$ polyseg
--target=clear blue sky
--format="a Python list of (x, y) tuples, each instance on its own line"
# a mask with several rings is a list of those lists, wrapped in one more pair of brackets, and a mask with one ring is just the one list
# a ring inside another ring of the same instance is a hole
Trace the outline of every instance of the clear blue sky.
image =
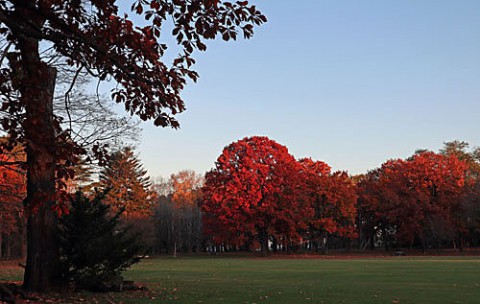
[(203, 173), (211, 168), (225, 146), (246, 136), (261, 135), (267, 136), (286, 146), (296, 158), (307, 157), (324, 161), (337, 170), (347, 170), (350, 174), (364, 173), (379, 166), (388, 159), (409, 156), (418, 148), (437, 150), (446, 141), (457, 139), (467, 141), (473, 146), (480, 144), (480, 1), (422, 0), (399, 1), (317, 0), (288, 1), (283, 0), (255, 2), (269, 19), (267, 24), (257, 29), (253, 39), (227, 43), (219, 41), (210, 43), (207, 52), (198, 54), (196, 70), (201, 74), (197, 84), (190, 84), (183, 94), (188, 111), (178, 116), (181, 123), (181, 130), (154, 128), (151, 123), (143, 125), (142, 143), (137, 149), (151, 177), (166, 176), (184, 169), (190, 169)]

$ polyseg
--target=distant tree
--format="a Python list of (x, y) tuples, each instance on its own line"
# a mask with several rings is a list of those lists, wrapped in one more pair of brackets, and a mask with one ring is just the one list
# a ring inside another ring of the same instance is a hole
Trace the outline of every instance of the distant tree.
[(195, 205), (197, 201), (201, 196), (201, 188), (203, 185), (203, 177), (197, 174), (191, 170), (184, 170), (170, 176), (170, 182), (172, 189), (172, 199), (176, 204), (180, 206), (187, 205)]
[(102, 291), (119, 290), (123, 280), (120, 273), (140, 260), (140, 256), (145, 252), (143, 246), (139, 241), (137, 235), (131, 233), (128, 228), (122, 227), (120, 223), (121, 210), (112, 215), (110, 207), (102, 202), (105, 197), (104, 193), (98, 193), (90, 199), (77, 192), (71, 204), (70, 212), (60, 219), (60, 240), (62, 275), (65, 283), (72, 284), (79, 289), (85, 289), (93, 291)]
[[(0, 258), (5, 257), (9, 258), (14, 256), (23, 258), (24, 252), (24, 239), (23, 239), (25, 227), (23, 206), (22, 202), (26, 195), (26, 190), (25, 183), (26, 177), (25, 172), (20, 165), (25, 161), (25, 154), (21, 146), (16, 146), (12, 151), (0, 154)], [(16, 253), (11, 251), (16, 247)]]
[(469, 181), (460, 199), (461, 211), (458, 215), (459, 220), (462, 229), (458, 230), (459, 241), (457, 245), (461, 251), (464, 247), (476, 247), (480, 246), (480, 181), (477, 180), (473, 182)]
[[(172, 174), (170, 178), (173, 192), (171, 198), (175, 211), (174, 217), (178, 223), (177, 224), (178, 233), (174, 231), (179, 237), (179, 242), (185, 251), (191, 252), (199, 249), (200, 245), (202, 229), (202, 218), (200, 209), (198, 203), (202, 196), (201, 188), (203, 185), (203, 177), (197, 175), (194, 171), (188, 170), (178, 172), (177, 174)], [(177, 246), (175, 243), (174, 250), (176, 250)]]
[(444, 147), (440, 150), (440, 154), (445, 155), (451, 156), (455, 156), (458, 159), (467, 163), (474, 163), (475, 161), (473, 155), (470, 154), (467, 150), (469, 146), (467, 142), (456, 140), (448, 142), (444, 142)]
[(394, 208), (401, 208), (400, 202), (396, 201), (397, 197), (394, 187), (398, 182), (384, 177), (386, 172), (391, 172), (392, 169), (386, 169), (392, 167), (397, 167), (396, 162), (402, 162), (402, 160), (387, 161), (382, 167), (370, 171), (361, 178), (357, 183), (358, 195), (358, 201), (357, 205), (358, 215), (358, 223), (360, 238), (360, 249), (365, 250), (368, 246), (371, 250), (375, 249), (377, 237), (380, 237), (386, 250), (390, 249), (390, 245), (394, 243), (395, 237), (395, 227), (393, 223), (390, 223), (386, 215), (386, 211), (391, 206), (397, 206)]
[(288, 244), (293, 240), (297, 241), (300, 237), (298, 232), (304, 223), (303, 218), (303, 209), (299, 206), (296, 183), (298, 164), (293, 156), (289, 154), (287, 148), (266, 137), (254, 136), (237, 141), (225, 147), (215, 164), (215, 168), (206, 174), (205, 185), (203, 189), (204, 196), (202, 208), (205, 214), (206, 233), (212, 235), (216, 243), (226, 243), (234, 245), (246, 245), (259, 243), (263, 253), (268, 253), (268, 240), (274, 240), (280, 243)]
[(157, 204), (154, 211), (154, 228), (155, 236), (154, 251), (157, 253), (169, 253), (173, 252), (175, 256), (175, 248), (177, 248), (175, 240), (177, 235), (175, 231), (175, 209), (172, 201), (171, 200), (171, 195), (159, 195), (157, 198)]
[(467, 164), (467, 172), (465, 186), (462, 197), (460, 198), (461, 212), (457, 214), (459, 223), (461, 223), (463, 227), (458, 233), (459, 243), (456, 245), (461, 249), (465, 246), (480, 246), (480, 148), (469, 149), (469, 143), (462, 141), (455, 140), (453, 141), (444, 143), (444, 147), (440, 151), (441, 154), (448, 156), (454, 156), (463, 161)]
[(170, 192), (159, 197), (157, 207), (155, 213), (155, 218), (157, 239), (157, 243), (160, 250), (164, 249), (169, 252), (173, 252), (175, 257), (178, 249), (187, 252), (191, 252), (200, 250), (202, 235), (202, 216), (198, 203), (202, 196), (201, 188), (203, 184), (203, 177), (190, 170), (185, 170), (171, 175), (168, 183)]
[(305, 207), (308, 212), (305, 218), (307, 226), (306, 232), (309, 240), (316, 249), (321, 249), (325, 253), (328, 236), (334, 236), (351, 238), (356, 237), (356, 229), (355, 225), (357, 196), (355, 186), (345, 172), (336, 172), (332, 173), (329, 166), (325, 163), (320, 161), (313, 161), (308, 158), (300, 160), (303, 175), (304, 187), (303, 191), (306, 201)]
[[(195, 49), (206, 50), (205, 40), (220, 36), (225, 40), (236, 39), (239, 31), (247, 38), (252, 37), (254, 25), (260, 25), (267, 20), (257, 9), (246, 1), (238, 1), (233, 3), (216, 0), (192, 1), (143, 0), (130, 2), (132, 14), (144, 19), (135, 24), (129, 16), (119, 11), (119, 1), (66, 1), (54, 0), (14, 1), (0, 0), (0, 38), (4, 40), (0, 61), (0, 92), (1, 108), (13, 115), (2, 118), (1, 124), (9, 136), (9, 142), (2, 147), (8, 149), (19, 143), (25, 146), (27, 157), (27, 197), (25, 201), (27, 208), (38, 211), (28, 213), (28, 249), (24, 285), (27, 289), (39, 291), (51, 289), (62, 284), (60, 276), (56, 215), (52, 209), (60, 209), (54, 206), (67, 202), (68, 195), (58, 195), (62, 185), (55, 182), (74, 176), (71, 167), (77, 162), (77, 156), (86, 152), (61, 125), (64, 118), (53, 114), (53, 100), (57, 76), (57, 71), (43, 55), (49, 51), (54, 52), (67, 64), (79, 71), (84, 70), (100, 80), (113, 80), (117, 84), (112, 92), (112, 97), (116, 102), (124, 104), (127, 111), (138, 116), (143, 120), (153, 120), (155, 125), (178, 127), (178, 123), (174, 116), (185, 109), (183, 99), (179, 96), (188, 78), (196, 80), (198, 76), (191, 68), (195, 61), (192, 54)], [(180, 51), (169, 68), (163, 61), (167, 46), (159, 41), (165, 32), (162, 26), (167, 21), (173, 25), (172, 35), (176, 38)], [(102, 150), (95, 144), (93, 153), (102, 158)]]
[(169, 196), (173, 192), (171, 184), (169, 178), (161, 177), (157, 177), (152, 179), (152, 188), (158, 196)]
[(123, 209), (125, 216), (144, 214), (151, 214), (153, 208), (155, 196), (151, 188), (151, 183), (146, 171), (140, 161), (134, 153), (132, 148), (127, 147), (122, 150), (112, 153), (108, 158), (108, 162), (100, 173), (100, 187), (109, 191), (105, 198), (104, 202), (112, 207), (112, 210), (118, 211)]
[(361, 190), (360, 195), (362, 214), (374, 214), (375, 222), (374, 226), (381, 227), (384, 243), (388, 245), (387, 236), (393, 236), (401, 244), (412, 246), (418, 241), (424, 249), (430, 246), (438, 246), (444, 241), (451, 241), (455, 239), (456, 233), (461, 227), (457, 215), (461, 210), (459, 199), (464, 189), (466, 172), (466, 164), (453, 156), (445, 156), (431, 152), (424, 152), (413, 156), (406, 160), (391, 160), (384, 163), (380, 169), (370, 172), (365, 179), (359, 185)]

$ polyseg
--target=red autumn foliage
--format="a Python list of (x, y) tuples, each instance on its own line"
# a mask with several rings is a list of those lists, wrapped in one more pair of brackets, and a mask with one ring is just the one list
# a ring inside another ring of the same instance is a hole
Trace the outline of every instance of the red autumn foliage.
[(203, 210), (207, 235), (214, 235), (215, 242), (239, 245), (248, 245), (260, 243), (262, 251), (267, 251), (267, 241), (271, 241), (275, 250), (277, 244), (297, 246), (306, 240), (318, 248), (320, 240), (333, 236), (352, 238), (356, 236), (355, 218), (356, 214), (356, 188), (345, 172), (332, 173), (329, 166), (323, 162), (304, 159), (297, 161), (290, 155), (285, 147), (265, 137), (245, 138), (226, 147), (216, 163), (216, 167), (206, 175)]
[(303, 170), (305, 185), (304, 193), (306, 194), (307, 206), (309, 212), (306, 218), (309, 228), (309, 233), (312, 239), (316, 240), (327, 235), (334, 235), (352, 238), (356, 236), (355, 218), (356, 216), (356, 188), (348, 176), (345, 172), (337, 172), (331, 173), (329, 166), (321, 161), (315, 161), (308, 158), (300, 160)]
[(255, 136), (237, 141), (224, 148), (223, 152), (217, 160), (214, 169), (207, 173), (204, 189), (204, 201), (202, 208), (205, 214), (205, 227), (207, 234), (214, 235), (214, 241), (218, 243), (226, 242), (237, 245), (247, 245), (258, 242), (264, 252), (268, 250), (267, 245), (269, 238), (284, 241), (299, 238), (298, 229), (303, 226), (302, 210), (299, 204), (295, 177), (297, 172), (298, 165), (293, 156), (289, 154), (287, 148), (266, 137)]
[(369, 224), (383, 230), (384, 237), (391, 233), (402, 244), (413, 245), (415, 241), (420, 241), (423, 246), (446, 239), (453, 239), (460, 226), (457, 220), (457, 216), (460, 212), (460, 196), (464, 188), (467, 165), (455, 157), (442, 155), (431, 152), (424, 152), (415, 155), (406, 160), (390, 160), (383, 164), (381, 168), (370, 172), (359, 185), (361, 210), (364, 218), (374, 222)]
[(26, 195), (25, 182), (26, 177), (25, 175), (25, 171), (20, 168), (19, 163), (23, 163), (26, 155), (17, 147), (16, 149), (9, 153), (0, 154), (0, 202), (15, 204), (21, 204)]
[(26, 194), (25, 173), (18, 164), (24, 162), (25, 155), (20, 147), (16, 147), (12, 152), (0, 154), (0, 259), (4, 256), (9, 257), (13, 242), (11, 238), (13, 234), (19, 234), (16, 246), (21, 248), (22, 244), (22, 234), (21, 229), (23, 229), (24, 223), (23, 200)]

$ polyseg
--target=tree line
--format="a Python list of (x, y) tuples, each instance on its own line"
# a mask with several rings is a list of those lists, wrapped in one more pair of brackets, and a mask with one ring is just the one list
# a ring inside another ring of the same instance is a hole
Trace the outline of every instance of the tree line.
[(480, 211), (479, 188), (480, 158), (479, 149), (468, 150), (468, 143), (457, 141), (448, 142), (438, 153), (419, 149), (408, 159), (389, 159), (380, 167), (362, 175), (350, 176), (345, 172), (333, 172), (326, 163), (308, 158), (297, 160), (289, 154), (287, 148), (265, 137), (250, 137), (235, 142), (226, 147), (218, 158), (213, 169), (206, 174), (203, 197), (199, 204), (204, 214), (204, 230), (210, 241), (229, 250), (254, 249), (264, 252), (281, 250), (288, 251), (309, 250), (325, 252), (328, 248), (365, 250), (382, 247), (386, 250), (413, 248), (428, 250), (448, 247), (462, 250), (466, 247), (475, 247), (479, 245)]
[[(264, 253), (280, 251), (289, 252), (311, 251), (324, 253), (328, 250), (371, 250), (381, 248), (388, 251), (410, 248), (429, 250), (452, 248), (459, 250), (480, 245), (480, 174), (479, 149), (468, 150), (468, 143), (457, 141), (449, 142), (437, 153), (420, 149), (407, 159), (392, 159), (365, 174), (352, 176), (340, 171), (333, 172), (328, 164), (308, 158), (297, 159), (289, 153), (287, 148), (266, 137), (254, 136), (237, 141), (225, 147), (212, 169), (203, 176), (189, 170), (172, 174), (169, 179), (151, 180), (131, 147), (124, 148), (109, 155), (107, 165), (97, 173), (86, 164), (77, 168), (77, 178), (68, 185), (70, 194), (79, 191), (92, 197), (100, 192), (108, 190), (103, 201), (115, 212), (123, 211), (121, 221), (124, 226), (132, 226), (152, 254), (170, 254), (176, 256), (178, 252), (260, 251)], [(20, 167), (2, 166), (0, 177), (1, 194), (0, 199), (0, 258), (23, 257), (25, 253), (25, 211), (22, 204), (25, 194), (25, 174)], [(13, 153), (2, 155), (2, 159), (22, 159), (23, 153), (17, 150)]]

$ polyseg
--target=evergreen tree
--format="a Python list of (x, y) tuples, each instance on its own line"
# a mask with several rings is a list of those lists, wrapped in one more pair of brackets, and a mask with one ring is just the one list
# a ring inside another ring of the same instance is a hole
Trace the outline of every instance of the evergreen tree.
[(106, 291), (114, 289), (120, 289), (123, 281), (120, 273), (139, 260), (144, 247), (138, 242), (138, 235), (131, 233), (128, 227), (123, 229), (119, 226), (122, 210), (112, 215), (110, 211), (110, 207), (102, 202), (105, 197), (106, 193), (97, 193), (91, 200), (78, 191), (72, 201), (71, 211), (60, 219), (60, 240), (62, 273), (65, 283), (73, 284), (76, 288), (97, 291)]
[(126, 215), (135, 214), (147, 214), (151, 212), (154, 202), (154, 192), (150, 190), (151, 183), (146, 171), (143, 167), (139, 159), (135, 156), (132, 148), (127, 147), (110, 155), (109, 160), (105, 168), (100, 172), (100, 185), (104, 190), (109, 189), (108, 193), (105, 199), (105, 203), (112, 206), (113, 210), (119, 211), (123, 207)]

